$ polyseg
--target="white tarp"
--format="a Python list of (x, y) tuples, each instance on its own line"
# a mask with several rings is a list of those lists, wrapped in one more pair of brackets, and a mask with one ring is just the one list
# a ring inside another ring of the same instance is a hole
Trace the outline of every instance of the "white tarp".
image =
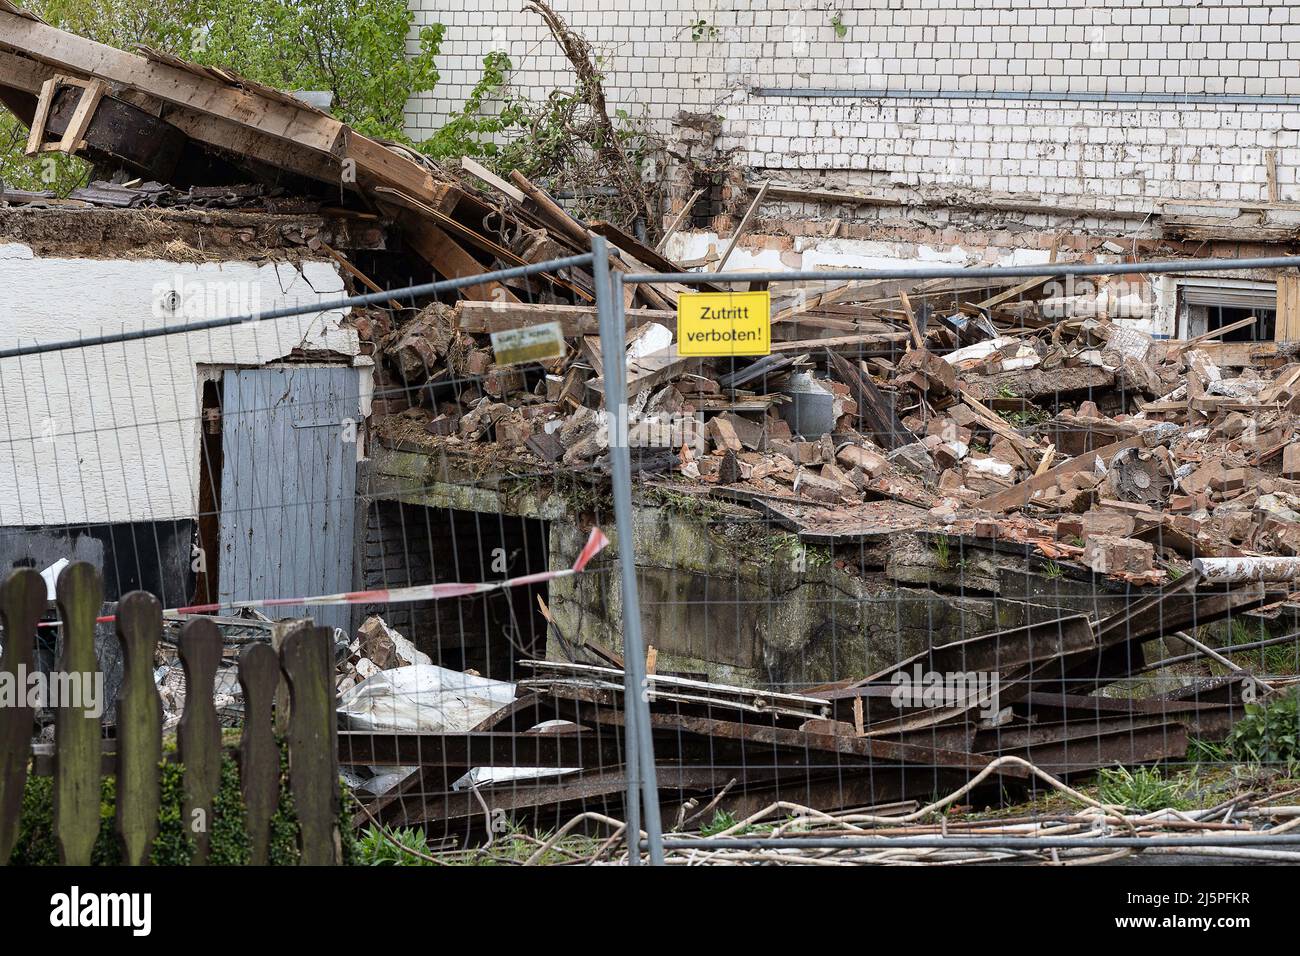
[(391, 731), (417, 733), (466, 733), (491, 714), (512, 702), (516, 696), (515, 685), (447, 669), (431, 664), (418, 664), (381, 671), (344, 692), (338, 709), (349, 729), (361, 731)]

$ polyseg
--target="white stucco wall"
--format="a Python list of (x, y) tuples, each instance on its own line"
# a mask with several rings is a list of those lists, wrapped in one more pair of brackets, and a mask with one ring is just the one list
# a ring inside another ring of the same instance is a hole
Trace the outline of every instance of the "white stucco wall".
[[(341, 313), (314, 313), (251, 325), (0, 360), (0, 526), (152, 521), (193, 517), (197, 509), (201, 393), (199, 365), (258, 366), (283, 356), (299, 345), (354, 354), (359, 350), (355, 332), (338, 328)], [(41, 258), (23, 244), (0, 245), (0, 287), (5, 293), (0, 319), (0, 349), (20, 343), (49, 342), (311, 302), (339, 296), (345, 287), (334, 263), (179, 263), (156, 260), (104, 260)]]

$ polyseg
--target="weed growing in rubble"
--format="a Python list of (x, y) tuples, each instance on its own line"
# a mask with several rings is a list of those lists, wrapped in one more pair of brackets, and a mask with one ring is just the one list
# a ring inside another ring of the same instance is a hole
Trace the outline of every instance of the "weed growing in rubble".
[(1101, 802), (1118, 805), (1144, 812), (1167, 808), (1186, 809), (1191, 806), (1186, 797), (1185, 785), (1178, 779), (1165, 777), (1159, 768), (1140, 767), (1133, 771), (1121, 766), (1111, 769), (1103, 769), (1098, 773), (1099, 795)]
[[(1297, 672), (1297, 644), (1288, 642), (1258, 649), (1237, 655), (1238, 658), (1245, 657), (1259, 661), (1259, 671), (1265, 674), (1291, 674)], [(1236, 645), (1254, 643), (1268, 639), (1271, 635), (1266, 622), (1259, 619), (1254, 627), (1241, 618), (1232, 619), (1227, 638), (1228, 645)]]
[(711, 821), (701, 826), (699, 832), (701, 837), (710, 837), (726, 831), (735, 826), (738, 822), (732, 814), (726, 811), (719, 810), (714, 813)]
[(1207, 763), (1218, 764), (1227, 762), (1231, 757), (1225, 744), (1198, 738), (1190, 738), (1186, 758), (1189, 763), (1197, 765)]
[[(381, 866), (397, 866), (401, 865), (426, 866), (435, 865), (418, 854), (429, 856), (433, 853), (428, 845), (426, 833), (414, 827), (401, 827), (389, 829), (388, 839), (376, 826), (369, 826), (361, 835), (358, 841), (359, 862), (364, 865)], [(395, 847), (394, 842), (401, 845)]]
[(1053, 579), (1061, 578), (1063, 575), (1063, 570), (1061, 566), (1054, 561), (1048, 560), (1045, 565), (1043, 573), (1046, 578)]
[(935, 538), (936, 559), (939, 568), (943, 570), (950, 570), (952, 565), (951, 560), (950, 543), (947, 537), (940, 535)]
[(1292, 776), (1300, 766), (1300, 691), (1293, 690), (1289, 693), (1276, 695), (1259, 702), (1246, 705), (1246, 716), (1235, 724), (1226, 741), (1226, 746), (1234, 758), (1254, 763), (1284, 765)]

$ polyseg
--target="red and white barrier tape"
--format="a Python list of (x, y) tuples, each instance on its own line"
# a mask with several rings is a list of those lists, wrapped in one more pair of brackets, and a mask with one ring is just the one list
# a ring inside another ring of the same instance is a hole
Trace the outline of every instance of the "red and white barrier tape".
[[(608, 538), (595, 526), (572, 568), (536, 573), (498, 581), (471, 583), (451, 582), (300, 597), (244, 600), (196, 605), (167, 609), (166, 614), (214, 614), (218, 612), (309, 605), (391, 604), (459, 597), (545, 582), (574, 575), (583, 571), (592, 558), (608, 545)], [(97, 623), (115, 622), (115, 614), (97, 618)], [(42, 626), (54, 626), (60, 622), (42, 622)]]

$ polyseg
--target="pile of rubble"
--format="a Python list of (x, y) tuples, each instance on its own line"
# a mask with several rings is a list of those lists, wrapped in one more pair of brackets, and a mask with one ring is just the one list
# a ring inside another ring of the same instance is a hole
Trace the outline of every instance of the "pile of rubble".
[[(1021, 297), (1012, 310), (966, 301), (953, 291), (919, 293), (955, 306), (913, 310), (908, 294), (882, 281), (798, 292), (800, 324), (816, 326), (821, 337), (776, 342), (771, 355), (758, 359), (690, 359), (677, 354), (671, 315), (629, 311), (629, 436), (634, 468), (643, 478), (756, 504), (783, 519), (792, 515), (782, 504), (801, 505), (800, 527), (880, 501), (897, 502), (930, 528), (1031, 543), (1050, 559), (1072, 560), (1134, 584), (1159, 584), (1194, 557), (1300, 553), (1300, 446), (1295, 445), (1300, 368), (1272, 349), (1253, 366), (1219, 342), (1155, 340), (1129, 321), (1101, 316), (1050, 318), (1053, 301)], [(399, 444), (473, 455), (487, 446), (537, 471), (604, 466), (608, 438), (594, 310), (566, 306), (461, 304), (432, 306), (380, 342), (387, 365), (417, 404), (377, 424), (381, 438)], [(557, 320), (571, 336), (567, 356), (542, 367), (494, 366), (489, 332)], [(827, 298), (857, 304), (853, 320), (819, 320), (806, 305)], [(781, 337), (784, 309), (775, 304), (774, 338)]]

